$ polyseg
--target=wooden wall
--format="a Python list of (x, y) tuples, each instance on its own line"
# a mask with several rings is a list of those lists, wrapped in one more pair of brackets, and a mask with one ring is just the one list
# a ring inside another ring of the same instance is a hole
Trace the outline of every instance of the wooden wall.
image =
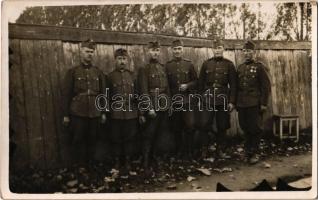
[[(177, 37), (162, 35), (111, 32), (74, 28), (16, 24), (9, 24), (9, 38), (10, 45), (14, 52), (14, 64), (9, 73), (10, 78), (9, 91), (13, 98), (10, 109), (10, 121), (16, 133), (14, 137), (18, 145), (17, 152), (13, 164), (18, 162), (20, 166), (30, 164), (45, 168), (68, 162), (69, 145), (67, 141), (67, 132), (62, 125), (62, 103), (61, 92), (62, 80), (66, 71), (75, 65), (79, 64), (80, 58), (79, 41), (89, 37), (98, 43), (96, 48), (94, 62), (107, 74), (114, 69), (114, 63), (113, 52), (121, 46), (127, 49), (131, 58), (131, 69), (137, 69), (147, 62), (146, 44), (155, 39), (160, 41), (163, 46), (161, 58), (163, 64), (172, 57), (168, 45)], [(256, 41), (257, 47), (257, 58), (268, 66), (272, 84), (272, 96), (270, 100), (269, 110), (264, 117), (267, 130), (271, 128), (271, 118), (273, 114), (299, 114), (301, 129), (312, 127), (311, 82), (311, 61), (309, 55), (311, 47), (310, 42)], [(210, 46), (211, 41), (203, 38), (182, 38), (185, 44), (185, 57), (193, 61), (198, 74), (203, 61), (213, 56)], [(243, 55), (240, 49), (244, 41), (234, 40), (228, 40), (224, 43), (227, 49), (224, 56), (233, 61), (236, 66), (243, 62)], [(241, 133), (237, 119), (237, 113), (233, 112), (231, 118), (231, 128), (228, 133), (233, 135)]]

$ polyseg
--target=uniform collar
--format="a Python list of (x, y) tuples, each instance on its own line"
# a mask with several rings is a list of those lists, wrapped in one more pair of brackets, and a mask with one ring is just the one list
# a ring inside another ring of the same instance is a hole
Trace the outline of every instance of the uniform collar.
[(221, 61), (223, 58), (223, 56), (219, 57), (214, 57), (214, 60), (219, 61)]
[(250, 64), (254, 62), (254, 60), (253, 59), (249, 59), (247, 60), (246, 58), (245, 62), (246, 64)]
[(92, 67), (92, 64), (90, 63), (86, 64), (82, 62), (81, 65), (83, 68), (87, 69)]
[(158, 59), (154, 59), (152, 58), (148, 61), (151, 63), (159, 63)]
[(129, 71), (127, 68), (127, 67), (123, 68), (116, 68), (115, 70), (119, 72)]
[(184, 58), (180, 57), (174, 57), (173, 60), (175, 61), (179, 61), (179, 62)]

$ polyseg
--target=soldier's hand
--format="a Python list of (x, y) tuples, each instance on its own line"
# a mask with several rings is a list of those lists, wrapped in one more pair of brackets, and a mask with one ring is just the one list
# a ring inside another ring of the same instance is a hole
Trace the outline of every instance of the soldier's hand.
[(149, 110), (148, 114), (150, 118), (155, 118), (156, 116), (156, 114), (154, 110), (152, 109), (153, 110)]
[(179, 86), (179, 90), (182, 91), (186, 91), (188, 87), (188, 85), (186, 84), (182, 84)]
[(267, 110), (267, 106), (261, 105), (260, 110), (262, 113), (266, 111)]
[(107, 119), (106, 114), (102, 114), (101, 117), (101, 121), (100, 121), (103, 125), (105, 123)]
[(63, 119), (63, 124), (64, 126), (68, 126), (68, 125), (70, 122), (70, 118), (68, 116), (64, 116)]
[(232, 112), (234, 110), (235, 106), (231, 103), (230, 104), (229, 102), (228, 107), (229, 112)]
[(141, 125), (145, 123), (146, 122), (146, 118), (143, 116), (139, 116), (139, 122)]

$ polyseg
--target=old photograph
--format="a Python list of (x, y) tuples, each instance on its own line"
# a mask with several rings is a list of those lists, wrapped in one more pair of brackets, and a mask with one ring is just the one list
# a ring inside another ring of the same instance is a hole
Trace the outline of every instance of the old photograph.
[(7, 62), (2, 61), (1, 85), (3, 103), (1, 129), (2, 134), (1, 147), (2, 155), (1, 172), (6, 174), (1, 187), (3, 197), (5, 190), (18, 199), (28, 194), (53, 194), (58, 195), (73, 194), (98, 194), (110, 198), (113, 193), (135, 194), (129, 198), (143, 198), (142, 194), (164, 194), (169, 196), (148, 196), (147, 198), (170, 198), (169, 194), (183, 195), (188, 192), (183, 198), (201, 197), (241, 198), (236, 192), (262, 192), (252, 198), (278, 198), (279, 193), (289, 191), (282, 198), (308, 198), (317, 195), (316, 119), (317, 51), (313, 47), (316, 42), (317, 6), (316, 1), (242, 1), (222, 2), (218, 1), (202, 2), (147, 2), (125, 1), (117, 2), (62, 1), (57, 3), (9, 0), (2, 5), (2, 34), (8, 42), (2, 43), (2, 55), (7, 57)]

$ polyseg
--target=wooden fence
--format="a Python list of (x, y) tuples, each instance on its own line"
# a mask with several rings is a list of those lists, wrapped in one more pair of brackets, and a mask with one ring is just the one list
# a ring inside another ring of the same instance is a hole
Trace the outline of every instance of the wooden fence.
[[(68, 159), (67, 133), (62, 125), (62, 103), (61, 92), (62, 80), (66, 71), (75, 65), (79, 64), (80, 59), (79, 42), (86, 38), (91, 38), (98, 43), (94, 61), (106, 74), (114, 69), (114, 50), (120, 47), (127, 48), (131, 57), (131, 68), (135, 70), (147, 62), (146, 44), (153, 40), (159, 40), (163, 46), (161, 60), (164, 63), (172, 57), (169, 46), (174, 39), (179, 38), (185, 42), (185, 57), (193, 61), (198, 74), (203, 61), (212, 56), (212, 51), (210, 47), (211, 41), (203, 38), (179, 37), (141, 33), (110, 32), (97, 30), (22, 24), (9, 24), (9, 38), (10, 46), (14, 52), (14, 64), (10, 71), (10, 93), (13, 97), (10, 109), (10, 121), (15, 132), (14, 137), (18, 147), (13, 163), (22, 166), (29, 164), (45, 168), (55, 166), (61, 163), (66, 163)], [(287, 114), (299, 114), (301, 129), (312, 127), (311, 82), (311, 59), (310, 55), (311, 42), (255, 41), (257, 50), (257, 58), (269, 68), (272, 84), (272, 95), (268, 112), (265, 117), (266, 128), (271, 129), (271, 116), (276, 113)], [(237, 40), (225, 40), (226, 49), (224, 56), (233, 61), (236, 66), (243, 62), (243, 55), (241, 49), (243, 41)], [(237, 113), (233, 112), (231, 118), (231, 128), (228, 134), (237, 135), (240, 131), (237, 119)]]

